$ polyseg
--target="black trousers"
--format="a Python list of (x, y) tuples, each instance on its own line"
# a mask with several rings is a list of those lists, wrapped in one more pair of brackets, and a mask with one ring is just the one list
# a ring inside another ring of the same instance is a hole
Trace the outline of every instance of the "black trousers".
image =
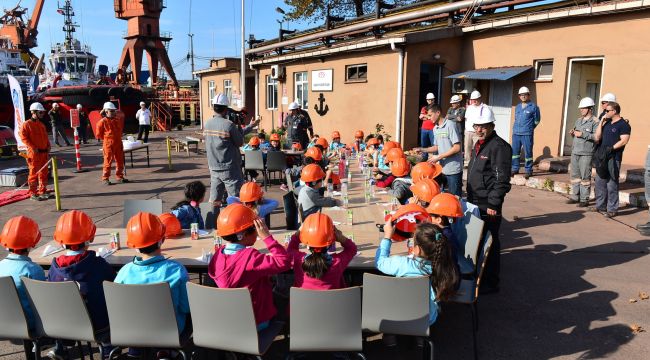
[(87, 124), (82, 123), (78, 128), (79, 140), (85, 144), (87, 143)]
[[(143, 143), (148, 143), (148, 137), (150, 129), (150, 125), (139, 125), (139, 130), (137, 140), (142, 140), (145, 142)], [(142, 136), (144, 132), (144, 139), (142, 139)]]
[(502, 221), (502, 217), (500, 214), (497, 216), (488, 216), (486, 210), (480, 209), (481, 219), (485, 222), (483, 232), (481, 239), (480, 252), (482, 250), (486, 234), (489, 232), (492, 237), (492, 244), (488, 256), (482, 279), (481, 287), (493, 288), (499, 286), (500, 276), (500, 253), (501, 247), (499, 235), (500, 226)]

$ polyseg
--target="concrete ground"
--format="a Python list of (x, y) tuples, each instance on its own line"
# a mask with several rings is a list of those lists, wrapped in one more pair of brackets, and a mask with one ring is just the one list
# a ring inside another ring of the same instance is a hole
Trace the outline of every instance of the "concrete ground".
[[(648, 221), (648, 211), (636, 208), (623, 208), (615, 219), (609, 219), (564, 203), (565, 198), (557, 193), (515, 186), (506, 200), (502, 230), (502, 280), (500, 293), (480, 297), (478, 306), (480, 319), (478, 337), (480, 359), (588, 359), (605, 358), (633, 360), (646, 358), (650, 348), (650, 300), (640, 300), (639, 292), (650, 292), (650, 283), (648, 279), (650, 238), (641, 236), (634, 228), (635, 224)], [(91, 215), (99, 227), (122, 227), (122, 206), (125, 199), (163, 199), (163, 209), (168, 209), (182, 198), (182, 187), (188, 181), (198, 179), (209, 183), (205, 154), (173, 153), (173, 171), (168, 171), (163, 132), (151, 135), (151, 167), (147, 168), (141, 153), (136, 153), (136, 168), (127, 168), (127, 176), (134, 183), (105, 186), (100, 183), (101, 165), (84, 174), (71, 174), (73, 164), (64, 162), (60, 172), (63, 209), (83, 209)], [(438, 359), (468, 359), (472, 357), (471, 332), (469, 307), (445, 303), (433, 333)], [(45, 241), (50, 241), (57, 216), (53, 200), (38, 203), (26, 200), (0, 208), (0, 224), (15, 214), (27, 214), (39, 222)], [(376, 336), (367, 342), (366, 353), (369, 359), (414, 359), (420, 356), (418, 349), (410, 339), (401, 339), (398, 350), (386, 350)], [(83, 163), (93, 166), (102, 162), (98, 146), (88, 145), (82, 148)], [(22, 348), (0, 341), (0, 359), (20, 359)], [(282, 359), (288, 347), (287, 340), (275, 343), (265, 359)], [(73, 148), (66, 148), (56, 155), (71, 162), (74, 158)], [(279, 212), (272, 217), (273, 227), (283, 227), (283, 214)], [(280, 200), (279, 186), (272, 186), (267, 195)], [(21, 159), (0, 162), (1, 167), (23, 164)], [(640, 326), (647, 331), (634, 334), (632, 325)], [(191, 130), (172, 132), (171, 136), (187, 135)]]

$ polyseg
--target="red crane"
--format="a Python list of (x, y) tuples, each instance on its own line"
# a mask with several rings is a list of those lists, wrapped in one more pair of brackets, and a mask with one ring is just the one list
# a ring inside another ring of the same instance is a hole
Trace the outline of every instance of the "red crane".
[(30, 20), (26, 21), (24, 17), (27, 12), (27, 8), (20, 7), (20, 1), (14, 8), (4, 11), (4, 15), (0, 16), (0, 37), (9, 38), (14, 48), (21, 50), (23, 57), (23, 61), (28, 64), (33, 70), (38, 62), (38, 58), (30, 50), (37, 46), (37, 36), (38, 32), (37, 28), (44, 4), (44, 0), (36, 0)]

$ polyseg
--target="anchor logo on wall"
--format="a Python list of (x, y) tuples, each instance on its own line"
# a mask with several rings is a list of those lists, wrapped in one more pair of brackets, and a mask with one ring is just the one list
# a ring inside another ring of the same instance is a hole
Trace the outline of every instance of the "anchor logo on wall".
[(327, 104), (323, 107), (325, 100), (323, 93), (320, 93), (318, 100), (320, 107), (318, 105), (314, 105), (314, 108), (317, 114), (321, 115), (319, 116), (324, 116), (329, 110), (329, 108)]

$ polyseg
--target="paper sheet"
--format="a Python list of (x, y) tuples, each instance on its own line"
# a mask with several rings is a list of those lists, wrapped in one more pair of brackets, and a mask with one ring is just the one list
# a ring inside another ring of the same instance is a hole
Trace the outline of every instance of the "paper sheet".
[(46, 257), (48, 256), (62, 251), (66, 249), (63, 247), (48, 245), (47, 245), (44, 250), (41, 256), (42, 257)]

